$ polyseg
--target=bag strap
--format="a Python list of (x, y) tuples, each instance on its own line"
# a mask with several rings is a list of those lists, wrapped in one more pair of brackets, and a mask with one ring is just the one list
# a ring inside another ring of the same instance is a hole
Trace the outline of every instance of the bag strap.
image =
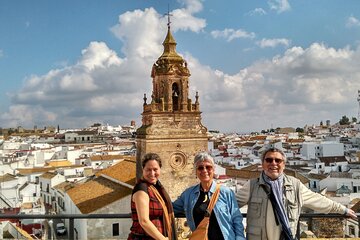
[(152, 191), (157, 199), (160, 203), (162, 207), (164, 212), (163, 216), (165, 221), (165, 227), (167, 234), (168, 239), (171, 240), (172, 236), (171, 223), (171, 219), (170, 219), (168, 211), (167, 206), (164, 201), (161, 195), (156, 188), (152, 185), (149, 186), (149, 187)]
[(220, 184), (217, 184), (216, 187), (216, 189), (210, 200), (207, 210), (207, 212), (209, 215), (209, 217), (218, 199), (220, 192)]

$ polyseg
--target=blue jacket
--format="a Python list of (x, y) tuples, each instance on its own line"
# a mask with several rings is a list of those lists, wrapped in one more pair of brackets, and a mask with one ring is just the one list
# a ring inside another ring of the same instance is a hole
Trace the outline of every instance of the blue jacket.
[[(218, 199), (213, 210), (216, 217), (225, 240), (245, 240), (244, 232), (244, 228), (242, 222), (243, 218), (237, 203), (234, 192), (230, 189), (222, 185), (220, 189), (220, 194)], [(180, 213), (185, 213), (189, 227), (193, 231), (196, 229), (193, 217), (193, 209), (197, 201), (200, 194), (200, 184), (194, 186), (190, 187), (183, 192), (173, 204), (174, 212), (175, 214)], [(216, 187), (216, 183), (214, 180), (209, 192), (210, 198), (215, 191)]]

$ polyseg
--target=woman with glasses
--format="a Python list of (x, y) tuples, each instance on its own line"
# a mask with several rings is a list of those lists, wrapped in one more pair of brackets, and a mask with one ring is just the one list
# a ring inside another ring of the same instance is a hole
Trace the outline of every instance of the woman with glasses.
[(294, 240), (302, 207), (306, 207), (322, 213), (340, 213), (356, 219), (356, 215), (354, 211), (317, 193), (313, 192), (309, 189), (296, 178), (288, 176), (284, 173), (286, 158), (284, 152), (276, 148), (270, 148), (265, 151), (262, 156), (262, 166), (263, 170), (259, 178), (248, 181), (240, 190), (237, 194), (238, 201), (240, 206), (248, 205), (246, 234), (248, 240)]
[[(203, 152), (196, 155), (194, 159), (194, 167), (196, 172), (196, 176), (200, 182), (184, 191), (173, 204), (175, 214), (179, 213), (183, 213), (186, 215), (187, 223), (191, 230), (194, 231), (207, 213), (207, 208), (212, 197), (216, 189), (217, 185), (214, 179), (214, 159), (207, 153)], [(244, 234), (244, 228), (242, 222), (242, 217), (233, 191), (227, 187), (221, 185), (219, 196), (211, 213), (207, 235), (209, 240), (232, 240), (245, 239)]]

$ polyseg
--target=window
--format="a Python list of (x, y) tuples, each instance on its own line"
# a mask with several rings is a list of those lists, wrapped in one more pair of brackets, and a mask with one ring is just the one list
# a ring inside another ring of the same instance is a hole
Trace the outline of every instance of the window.
[(113, 223), (113, 230), (112, 228), (113, 232), (113, 236), (119, 236), (119, 223)]

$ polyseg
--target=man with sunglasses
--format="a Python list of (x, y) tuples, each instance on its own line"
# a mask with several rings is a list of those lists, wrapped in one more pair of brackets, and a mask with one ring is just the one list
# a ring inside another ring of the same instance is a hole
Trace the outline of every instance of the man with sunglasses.
[(280, 239), (291, 240), (295, 239), (298, 222), (302, 207), (306, 207), (321, 213), (339, 213), (357, 219), (356, 213), (352, 210), (319, 194), (314, 192), (309, 189), (296, 178), (284, 174), (286, 159), (284, 152), (276, 148), (271, 148), (266, 150), (262, 156), (262, 171), (259, 178), (248, 181), (240, 190), (236, 196), (240, 207), (248, 205), (246, 232), (248, 240), (276, 240)]

